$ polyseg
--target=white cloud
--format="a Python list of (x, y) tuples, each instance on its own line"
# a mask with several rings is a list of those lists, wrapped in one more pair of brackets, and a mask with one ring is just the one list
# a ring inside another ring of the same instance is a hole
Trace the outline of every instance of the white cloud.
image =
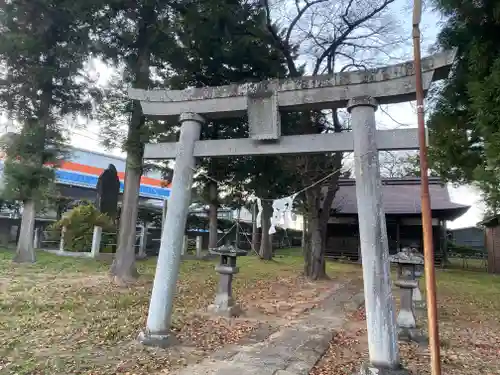
[(453, 229), (456, 228), (461, 228), (475, 226), (482, 219), (485, 208), (484, 204), (481, 199), (479, 191), (475, 187), (469, 186), (454, 187), (450, 186), (448, 187), (450, 194), (451, 200), (457, 203), (471, 206), (467, 213), (453, 222), (448, 223), (448, 227)]

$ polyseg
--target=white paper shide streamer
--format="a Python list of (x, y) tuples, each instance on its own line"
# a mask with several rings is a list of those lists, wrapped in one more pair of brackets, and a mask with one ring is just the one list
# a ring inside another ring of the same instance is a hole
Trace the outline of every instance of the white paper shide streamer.
[[(273, 234), (276, 233), (276, 226), (280, 226), (280, 224), (283, 223), (281, 226), (284, 229), (288, 229), (290, 226), (292, 221), (295, 221), (296, 216), (292, 212), (293, 208), (293, 204), (294, 200), (298, 194), (294, 194), (287, 197), (274, 200), (272, 204), (273, 212), (271, 218), (271, 225), (269, 230), (269, 234)], [(261, 228), (262, 204), (261, 199), (257, 197), (257, 202), (258, 212), (256, 220), (257, 222), (257, 227)]]

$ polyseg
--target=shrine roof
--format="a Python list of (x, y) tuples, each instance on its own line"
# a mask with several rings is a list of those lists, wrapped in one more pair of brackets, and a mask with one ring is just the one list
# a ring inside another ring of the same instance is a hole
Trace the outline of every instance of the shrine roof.
[(477, 225), (483, 227), (495, 227), (499, 225), (500, 221), (500, 215), (495, 215), (487, 217), (478, 223)]
[[(408, 178), (396, 179), (382, 179), (382, 197), (384, 210), (387, 215), (391, 215), (408, 216), (421, 214), (421, 203), (420, 178)], [(433, 217), (437, 217), (443, 220), (454, 220), (467, 212), (470, 206), (460, 204), (451, 201), (447, 186), (438, 178), (430, 178), (429, 183), (429, 187), (431, 199), (431, 208), (433, 212)], [(332, 215), (350, 215), (357, 214), (356, 188), (354, 179), (341, 179), (339, 182), (339, 189), (336, 194), (332, 207)]]

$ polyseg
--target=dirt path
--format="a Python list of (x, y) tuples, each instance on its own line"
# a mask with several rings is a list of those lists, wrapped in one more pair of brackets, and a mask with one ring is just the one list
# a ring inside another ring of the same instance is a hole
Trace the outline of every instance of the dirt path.
[(235, 375), (301, 375), (309, 373), (318, 360), (322, 356), (336, 332), (345, 323), (346, 311), (354, 311), (363, 300), (359, 287), (352, 283), (334, 285), (326, 299), (304, 316), (285, 325), (278, 331), (256, 342), (230, 346), (226, 346), (212, 355), (197, 364), (188, 366), (174, 374), (180, 375)]

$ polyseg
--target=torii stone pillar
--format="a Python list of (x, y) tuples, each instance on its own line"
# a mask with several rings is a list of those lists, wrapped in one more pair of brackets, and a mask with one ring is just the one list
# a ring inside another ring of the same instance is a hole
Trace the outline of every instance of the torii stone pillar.
[(170, 331), (171, 316), (173, 305), (173, 296), (175, 295), (183, 245), (185, 228), (190, 202), (195, 163), (195, 159), (193, 154), (195, 143), (200, 138), (201, 126), (204, 121), (202, 117), (194, 113), (183, 113), (180, 117), (181, 131), (175, 161), (175, 167), (172, 182), (171, 196), (162, 233), (159, 253), (147, 320), (146, 329), (139, 334), (139, 341), (145, 344), (163, 347), (168, 346), (171, 340)]
[(364, 365), (361, 374), (382, 374), (401, 368), (397, 343), (397, 330), (391, 286), (388, 243), (385, 213), (383, 209), (381, 191), (381, 181), (377, 146), (375, 138), (376, 131), (375, 112), (377, 105), (375, 98), (364, 96), (351, 99), (347, 108), (351, 115), (351, 121), (354, 143), (355, 170), (357, 203), (359, 220), (359, 230), (362, 262), (369, 352), (369, 363)]

